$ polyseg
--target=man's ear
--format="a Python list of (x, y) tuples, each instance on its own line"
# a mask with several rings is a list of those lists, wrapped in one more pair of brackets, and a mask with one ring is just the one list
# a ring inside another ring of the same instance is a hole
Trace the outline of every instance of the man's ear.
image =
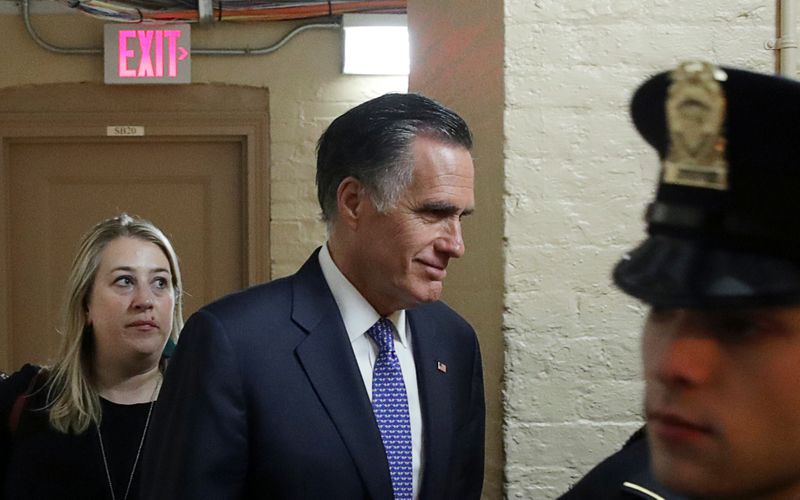
[(349, 176), (342, 180), (337, 189), (337, 219), (351, 228), (355, 228), (358, 224), (358, 221), (363, 209), (363, 204), (367, 197), (366, 192), (361, 182), (354, 177)]

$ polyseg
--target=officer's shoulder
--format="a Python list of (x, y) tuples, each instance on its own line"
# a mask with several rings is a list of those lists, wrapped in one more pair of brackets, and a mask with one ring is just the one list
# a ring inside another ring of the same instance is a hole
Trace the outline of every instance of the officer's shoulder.
[(622, 448), (601, 462), (592, 469), (571, 488), (560, 500), (594, 500), (624, 498), (621, 494), (621, 489), (626, 480), (641, 474), (649, 465), (647, 442), (643, 428), (631, 436)]

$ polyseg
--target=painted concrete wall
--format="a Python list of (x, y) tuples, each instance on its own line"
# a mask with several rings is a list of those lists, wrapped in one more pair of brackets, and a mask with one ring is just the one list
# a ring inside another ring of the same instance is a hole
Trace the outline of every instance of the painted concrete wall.
[[(328, 30), (303, 32), (273, 55), (246, 57), (192, 57), (193, 81), (199, 83), (227, 83), (269, 88), (271, 127), (271, 249), (273, 278), (293, 273), (314, 248), (325, 240), (325, 228), (319, 221), (314, 180), (315, 164), (314, 148), (318, 137), (331, 120), (356, 104), (389, 91), (404, 91), (407, 85), (407, 77), (372, 77), (341, 75), (341, 32)], [(52, 54), (35, 45), (26, 32), (20, 15), (0, 15), (0, 87), (61, 82), (103, 82), (103, 61), (101, 56), (76, 56)], [(192, 27), (192, 43), (194, 47), (265, 47), (275, 42), (294, 26), (290, 23), (226, 23), (209, 27)], [(69, 13), (62, 15), (34, 15), (33, 24), (43, 39), (52, 44), (73, 47), (103, 47), (102, 22), (83, 15)]]
[(555, 0), (505, 0), (505, 211), (506, 267), (504, 331), (506, 339), (505, 443), (508, 498), (553, 499), (600, 459), (616, 450), (640, 423), (639, 330), (646, 310), (611, 287), (609, 273), (614, 262), (643, 236), (642, 212), (658, 173), (657, 157), (635, 133), (627, 114), (628, 99), (638, 84), (648, 75), (671, 67), (683, 59), (696, 58), (772, 72), (774, 55), (763, 46), (774, 35), (775, 1), (758, 0), (645, 0), (617, 0), (570, 2)]
[(476, 212), (464, 220), (465, 257), (451, 263), (443, 298), (472, 324), (479, 336), (484, 366), (484, 380), (487, 409), (487, 425), (484, 498), (502, 499), (504, 456), (502, 446), (502, 384), (504, 357), (504, 345), (502, 331), (504, 274), (503, 251), (503, 73), (503, 0), (486, 0), (479, 2), (467, 0), (410, 0), (408, 6), (412, 64), (409, 88), (437, 99), (456, 110), (468, 121), (474, 135), (474, 147)]

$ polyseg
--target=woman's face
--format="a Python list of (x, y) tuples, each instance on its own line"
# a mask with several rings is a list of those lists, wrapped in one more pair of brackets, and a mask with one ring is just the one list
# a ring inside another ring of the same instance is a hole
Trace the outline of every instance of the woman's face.
[(175, 297), (169, 261), (163, 251), (153, 243), (133, 237), (119, 237), (108, 244), (103, 251), (89, 298), (88, 309), (88, 323), (93, 327), (96, 359), (113, 363), (119, 366), (147, 363), (157, 364), (172, 327)]

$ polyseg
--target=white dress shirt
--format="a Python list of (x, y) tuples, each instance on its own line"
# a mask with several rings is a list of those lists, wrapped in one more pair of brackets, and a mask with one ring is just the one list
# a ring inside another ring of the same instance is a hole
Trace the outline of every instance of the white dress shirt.
[[(367, 393), (372, 401), (372, 388), (373, 368), (379, 352), (379, 348), (366, 333), (381, 317), (375, 310), (341, 272), (333, 261), (326, 243), (319, 253), (319, 260), (322, 272), (338, 306), (358, 364)], [(407, 323), (405, 310), (398, 310), (388, 317), (395, 326), (394, 347), (400, 364), (408, 398), (412, 445), (412, 476), (413, 498), (418, 498), (422, 467), (422, 423), (416, 372), (412, 349), (412, 333)]]

